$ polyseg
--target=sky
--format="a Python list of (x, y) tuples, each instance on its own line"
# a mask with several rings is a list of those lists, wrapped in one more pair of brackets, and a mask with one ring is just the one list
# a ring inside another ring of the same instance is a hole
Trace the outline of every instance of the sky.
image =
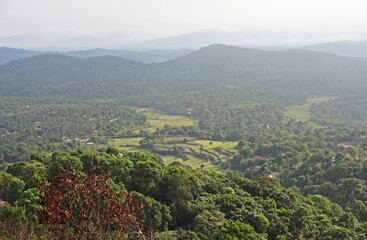
[(367, 0), (222, 0), (0, 0), (0, 37), (8, 37), (16, 35), (35, 35), (45, 37), (49, 39), (62, 39), (67, 40), (77, 37), (81, 38), (87, 36), (124, 38), (127, 42), (131, 42), (171, 36), (208, 29), (218, 29), (231, 32), (256, 32), (270, 38), (274, 35), (280, 35), (291, 38), (313, 37), (313, 41), (318, 41), (346, 39), (356, 40), (367, 39)]

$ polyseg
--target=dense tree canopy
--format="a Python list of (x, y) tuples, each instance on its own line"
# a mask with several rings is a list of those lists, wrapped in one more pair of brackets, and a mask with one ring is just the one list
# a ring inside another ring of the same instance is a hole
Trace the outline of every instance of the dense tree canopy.
[[(28, 233), (34, 235), (57, 231), (64, 236), (84, 236), (96, 234), (117, 234), (117, 230), (122, 230), (121, 234), (137, 234), (141, 233), (161, 239), (166, 235), (178, 239), (332, 239), (339, 234), (339, 239), (363, 239), (365, 223), (344, 210), (338, 205), (319, 195), (310, 195), (306, 197), (281, 187), (278, 181), (267, 177), (251, 180), (244, 178), (237, 173), (229, 172), (225, 175), (201, 170), (193, 170), (183, 166), (162, 166), (156, 157), (146, 152), (117, 154), (75, 152), (71, 154), (55, 153), (51, 156), (23, 164), (23, 169), (14, 164), (9, 164), (1, 174), (0, 183), (2, 187), (1, 197), (7, 204), (0, 217), (4, 227), (0, 232), (4, 234), (18, 227), (30, 229)], [(38, 186), (24, 185), (33, 178), (37, 178)], [(41, 231), (34, 226), (39, 219), (45, 228)], [(138, 170), (141, 177), (139, 185), (133, 181)], [(33, 171), (31, 165), (36, 165), (47, 171)], [(20, 225), (10, 227), (11, 221), (18, 221)], [(129, 162), (129, 168), (124, 164), (117, 165), (116, 162)], [(26, 172), (22, 181), (19, 177), (21, 172)], [(145, 210), (139, 213), (139, 203)], [(113, 171), (117, 166), (121, 166), (121, 170)], [(119, 195), (127, 191), (132, 194)], [(124, 178), (118, 177), (123, 172)]]

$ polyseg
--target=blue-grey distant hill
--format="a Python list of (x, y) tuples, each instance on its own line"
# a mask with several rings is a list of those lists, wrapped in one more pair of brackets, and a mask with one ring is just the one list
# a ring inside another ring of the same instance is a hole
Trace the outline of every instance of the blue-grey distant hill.
[(0, 65), (17, 59), (35, 56), (40, 54), (43, 52), (29, 51), (31, 50), (18, 49), (12, 48), (0, 47)]
[(97, 49), (90, 49), (92, 50), (74, 51), (62, 53), (63, 55), (76, 57), (81, 58), (86, 58), (102, 56), (109, 56), (122, 57), (129, 60), (146, 63), (163, 62), (177, 58), (189, 54), (195, 50), (188, 49), (166, 50), (167, 49), (159, 50), (139, 51), (123, 50), (119, 50)]
[(15, 60), (39, 55), (44, 54), (58, 54), (62, 55), (75, 57), (80, 58), (86, 58), (102, 56), (110, 56), (121, 57), (130, 60), (147, 63), (164, 62), (190, 53), (194, 50), (187, 49), (169, 50), (158, 50), (142, 51), (120, 50), (96, 49), (85, 50), (81, 51), (57, 52), (51, 52), (35, 51), (20, 49), (1, 47), (0, 50), (0, 65)]
[(351, 57), (367, 58), (367, 40), (363, 41), (342, 41), (326, 43), (323, 43), (315, 45), (304, 47), (304, 49), (328, 53), (342, 56)]
[(155, 39), (138, 44), (135, 47), (139, 49), (178, 49), (183, 48), (196, 49), (204, 47), (209, 45), (221, 43), (224, 44), (230, 44), (241, 45), (247, 38), (252, 37), (248, 34), (243, 33), (239, 32), (229, 32), (218, 30), (205, 30), (201, 31), (192, 32), (180, 35), (162, 38)]

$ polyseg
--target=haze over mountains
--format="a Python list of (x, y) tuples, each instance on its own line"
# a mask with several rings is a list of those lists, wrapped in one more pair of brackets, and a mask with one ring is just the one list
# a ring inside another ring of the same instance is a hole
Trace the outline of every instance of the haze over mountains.
[[(271, 39), (261, 33), (251, 32), (230, 32), (218, 30), (205, 30), (169, 37), (156, 39), (140, 42), (130, 36), (114, 34), (104, 37), (90, 37), (86, 36), (69, 38), (63, 37), (51, 40), (37, 35), (25, 35), (0, 38), (0, 65), (14, 60), (44, 54), (60, 54), (80, 58), (84, 58), (100, 56), (111, 56), (122, 57), (126, 59), (144, 63), (163, 62), (177, 58), (188, 54), (200, 48), (214, 44), (223, 44), (239, 46), (249, 48), (271, 50), (282, 50), (298, 48), (349, 57), (367, 58), (367, 41), (345, 41), (329, 42), (312, 45), (301, 46), (302, 42), (293, 41), (286, 44), (281, 33)], [(31, 49), (36, 46), (36, 50), (30, 50), (11, 48), (15, 46)], [(65, 51), (65, 49), (78, 49), (71, 51)], [(127, 39), (131, 39), (130, 43)]]
[(323, 43), (315, 45), (307, 46), (303, 49), (306, 49), (316, 51), (329, 53), (342, 56), (352, 57), (367, 58), (367, 40), (363, 41), (342, 41), (327, 43)]
[(356, 94), (363, 95), (367, 86), (367, 59), (349, 58), (305, 50), (269, 51), (256, 50), (223, 45), (211, 45), (185, 56), (159, 64), (145, 64), (110, 56), (88, 58), (84, 59), (53, 54), (36, 56), (11, 62), (0, 67), (0, 81), (1, 87), (0, 94), (8, 96), (52, 96), (56, 95), (89, 99), (97, 97), (110, 98), (119, 98), (125, 96), (144, 93), (156, 93), (168, 91), (174, 92), (193, 91), (204, 91), (227, 88), (229, 90), (234, 89), (261, 94), (265, 93), (278, 94), (339, 95), (348, 96)]
[(11, 61), (27, 57), (30, 57), (45, 54), (58, 54), (62, 55), (75, 57), (80, 58), (85, 58), (101, 56), (109, 56), (122, 57), (126, 59), (141, 62), (147, 63), (158, 62), (164, 62), (187, 54), (193, 51), (189, 49), (167, 50), (157, 50), (143, 51), (121, 50), (97, 49), (63, 52), (54, 52), (36, 51), (19, 49), (0, 47), (0, 65)]
[(170, 49), (185, 48), (196, 49), (210, 45), (219, 43), (223, 44), (238, 45), (243, 45), (247, 43), (252, 40), (256, 36), (252, 36), (252, 34), (239, 32), (230, 32), (218, 30), (205, 30), (203, 31), (198, 31), (175, 36), (168, 37), (155, 39), (143, 42), (135, 45), (134, 48), (145, 49)]
[(87, 35), (71, 36), (49, 37), (40, 35), (30, 34), (23, 34), (21, 35), (17, 35), (4, 37), (0, 37), (0, 46), (8, 47), (13, 48), (22, 48), (45, 51), (69, 51), (82, 49), (101, 48), (110, 48), (114, 49), (130, 45), (139, 41), (139, 40), (134, 37), (123, 34), (109, 34), (105, 36), (91, 36)]
[(21, 49), (8, 48), (4, 47), (0, 47), (0, 65), (11, 61), (14, 60), (28, 57), (35, 56), (43, 53), (41, 52), (33, 51)]
[(231, 32), (215, 29), (206, 30), (191, 32), (178, 35), (143, 40), (138, 38), (119, 34), (112, 34), (105, 36), (82, 36), (49, 38), (44, 36), (32, 35), (19, 35), (0, 38), (0, 46), (16, 48), (23, 48), (46, 51), (73, 51), (83, 49), (92, 49), (96, 48), (111, 49), (153, 50), (158, 49), (180, 49), (185, 48), (196, 49), (217, 43), (236, 45), (253, 45), (258, 46), (281, 45), (286, 45), (287, 38), (278, 33), (273, 38), (269, 38), (265, 33), (251, 32)]
[(137, 37), (120, 34), (111, 34), (104, 36), (70, 36), (50, 37), (35, 35), (18, 35), (6, 37), (0, 37), (0, 46), (12, 48), (23, 48), (38, 51), (52, 51), (63, 52), (93, 49), (113, 49), (138, 50), (140, 51), (170, 49), (198, 49), (213, 44), (223, 44), (259, 48), (294, 48), (312, 45), (320, 43), (338, 41), (344, 39), (337, 36), (330, 36), (326, 37), (316, 33), (292, 32), (291, 38), (288, 33), (277, 31), (271, 31), (269, 32), (249, 30), (245, 31), (225, 31), (217, 29), (208, 29), (204, 30), (163, 37), (149, 38), (142, 39)]
[[(280, 50), (275, 46), (276, 51), (270, 51), (268, 46), (266, 51), (251, 48), (236, 47), (212, 43), (220, 42), (238, 44), (244, 43), (254, 35), (248, 35), (241, 33), (234, 33), (216, 30), (207, 30), (149, 41), (135, 45), (138, 50), (116, 49), (94, 49), (62, 52), (56, 51), (37, 51), (0, 47), (0, 81), (3, 87), (0, 94), (12, 96), (23, 95), (31, 96), (39, 94), (44, 95), (65, 95), (74, 97), (91, 98), (95, 96), (118, 97), (122, 95), (133, 95), (137, 93), (152, 93), (164, 91), (182, 91), (209, 90), (226, 88), (258, 93), (296, 94), (296, 92), (311, 95), (345, 95), (348, 88), (348, 95), (358, 94), (366, 87), (365, 78), (367, 74), (367, 41), (353, 42), (349, 41), (328, 43), (307, 46), (296, 50)], [(199, 46), (207, 46), (213, 44), (195, 51)], [(356, 59), (345, 57), (357, 57)]]

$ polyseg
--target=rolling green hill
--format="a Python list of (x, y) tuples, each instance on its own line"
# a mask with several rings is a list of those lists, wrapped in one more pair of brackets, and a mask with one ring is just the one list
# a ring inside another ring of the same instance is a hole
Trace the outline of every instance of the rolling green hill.
[(126, 60), (116, 57), (98, 57), (82, 59), (57, 55), (43, 55), (11, 62), (0, 67), (0, 95), (13, 96), (31, 96), (46, 95), (66, 96), (85, 99), (98, 98), (120, 98), (125, 96), (146, 94), (154, 92), (172, 92), (203, 91), (219, 89), (238, 89), (245, 92), (260, 94), (287, 95), (297, 95), (302, 94), (306, 96), (314, 95), (325, 96), (331, 95), (344, 96), (363, 95), (366, 87), (367, 65), (367, 60), (349, 58), (303, 50), (292, 50), (279, 52), (255, 50), (222, 45), (212, 45), (180, 58), (159, 64), (144, 64)]

